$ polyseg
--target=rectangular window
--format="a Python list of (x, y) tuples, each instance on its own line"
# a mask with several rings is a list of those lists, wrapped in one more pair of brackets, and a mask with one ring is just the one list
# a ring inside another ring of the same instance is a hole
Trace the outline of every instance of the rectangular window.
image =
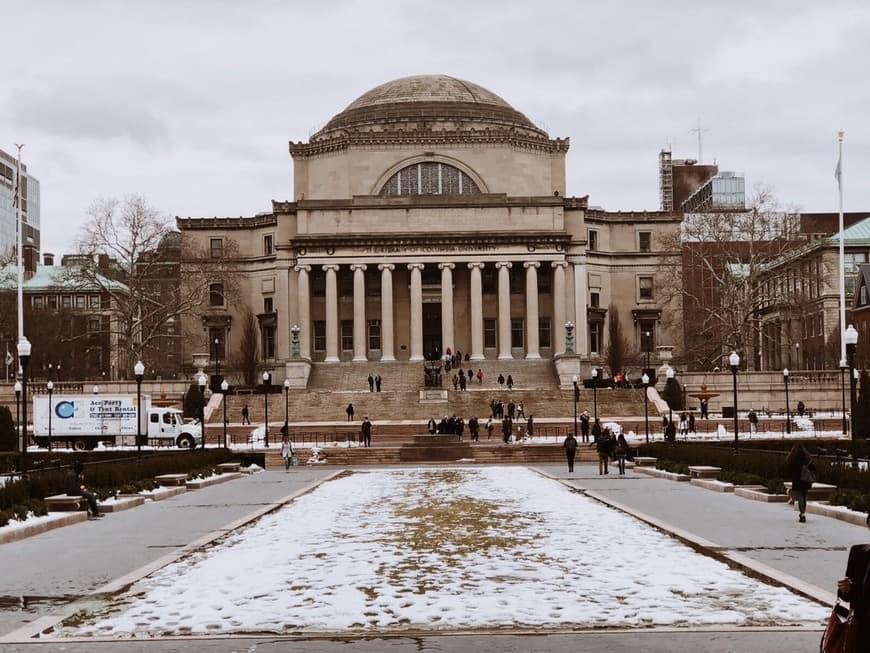
[(274, 312), (273, 297), (263, 297), (263, 309), (264, 313), (270, 313)]
[(224, 285), (221, 283), (213, 283), (209, 285), (209, 305), (213, 307), (219, 307), (224, 306)]
[(63, 295), (61, 298), (61, 304), (62, 308), (68, 309), (72, 307), (72, 297), (68, 295)]
[(37, 309), (41, 309), (43, 306), (43, 297), (38, 295), (37, 296), (33, 296), (32, 300), (32, 304), (33, 308)]
[(551, 347), (551, 322), (550, 318), (539, 318), (539, 346), (543, 348), (547, 348)]
[(647, 231), (638, 232), (638, 243), (639, 251), (642, 252), (647, 253), (651, 251), (651, 239), (652, 233)]
[(47, 308), (55, 310), (58, 308), (58, 301), (57, 296), (53, 295), (47, 296), (47, 305), (46, 303)]
[(263, 355), (264, 360), (275, 359), (275, 327), (271, 325), (262, 326), (262, 333)]
[(381, 331), (380, 320), (374, 319), (368, 321), (368, 348), (371, 350), (381, 350)]
[(224, 252), (224, 242), (222, 238), (210, 238), (210, 258), (223, 258)]
[(487, 319), (486, 317), (483, 321), (484, 331), (484, 348), (494, 348), (497, 346), (496, 319)]
[(263, 252), (264, 256), (270, 256), (274, 253), (273, 244), (273, 235), (269, 234), (270, 235), (264, 235), (263, 240)]
[(590, 229), (588, 232), (588, 242), (587, 249), (590, 251), (594, 251), (598, 250), (598, 231)]
[(326, 347), (326, 322), (322, 320), (315, 320), (313, 323), (313, 346), (315, 351), (325, 351)]
[(524, 319), (511, 319), (511, 348), (522, 348), (524, 345)]
[(589, 347), (590, 353), (595, 354), (601, 353), (601, 339), (602, 323), (598, 321), (594, 321), (588, 323), (589, 331)]
[(482, 273), (482, 292), (485, 294), (495, 294), (497, 287), (497, 272), (493, 266), (484, 266)]
[(100, 309), (101, 305), (100, 299), (101, 299), (99, 295), (89, 295), (89, 308), (94, 309)]
[(100, 332), (101, 328), (101, 322), (99, 317), (92, 316), (88, 318), (87, 327), (87, 331), (92, 334)]
[(639, 298), (642, 300), (649, 300), (653, 299), (653, 277), (638, 277), (639, 291)]
[(353, 351), (353, 320), (342, 320), (340, 324), (340, 331), (341, 349), (345, 351)]
[(75, 307), (78, 309), (86, 309), (86, 300), (85, 296), (81, 295), (77, 295), (75, 298)]
[(590, 292), (590, 306), (594, 308), (600, 308), (600, 293), (596, 291), (594, 292)]

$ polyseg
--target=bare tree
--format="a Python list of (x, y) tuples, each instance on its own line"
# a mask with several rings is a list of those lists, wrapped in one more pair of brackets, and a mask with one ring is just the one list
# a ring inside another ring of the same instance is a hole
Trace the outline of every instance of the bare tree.
[(684, 338), (684, 357), (689, 368), (709, 368), (722, 364), (722, 355), (733, 349), (743, 352), (747, 367), (756, 368), (764, 334), (759, 320), (760, 312), (772, 302), (778, 301), (776, 284), (763, 283), (771, 274), (771, 263), (798, 247), (799, 217), (795, 211), (783, 211), (778, 207), (776, 198), (769, 188), (757, 187), (746, 211), (686, 215), (679, 233), (666, 238), (665, 249), (674, 253), (664, 259), (659, 269), (659, 287), (682, 300), (682, 323)]
[(76, 282), (87, 288), (99, 290), (111, 318), (104, 323), (120, 353), (119, 370), (130, 370), (133, 362), (142, 358), (143, 352), (154, 353), (162, 339), (181, 337), (180, 330), (171, 328), (182, 316), (193, 314), (208, 300), (209, 285), (219, 280), (223, 285), (225, 295), (232, 295), (237, 287), (232, 245), (222, 258), (211, 258), (203, 254), (188, 261), (181, 261), (181, 235), (173, 229), (167, 216), (160, 214), (143, 196), (131, 195), (120, 200), (113, 198), (99, 198), (88, 208), (88, 218), (77, 243), (79, 258), (78, 264), (70, 267), (70, 273)]

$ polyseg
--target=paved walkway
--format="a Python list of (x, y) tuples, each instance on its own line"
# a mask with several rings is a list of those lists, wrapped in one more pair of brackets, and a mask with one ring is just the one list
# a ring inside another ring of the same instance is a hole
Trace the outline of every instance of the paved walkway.
[[(275, 503), (338, 471), (335, 467), (301, 468), (291, 472), (269, 471), (122, 512), (0, 546), (0, 574), (3, 589), (0, 598), (0, 637), (69, 602), (178, 550), (192, 542)], [(570, 476), (563, 465), (541, 465), (539, 469), (574, 486), (688, 532), (831, 592), (844, 568), (848, 545), (870, 540), (865, 529), (828, 518), (809, 515), (807, 524), (798, 524), (796, 513), (783, 504), (765, 504), (670, 481), (635, 474), (598, 476), (596, 466), (581, 463)], [(353, 641), (354, 651), (460, 651), (480, 648), (493, 651), (659, 651), (768, 653), (776, 650), (817, 651), (819, 631), (737, 631), (722, 629), (714, 631), (628, 631), (539, 635), (530, 640), (528, 635), (419, 636)], [(198, 641), (123, 642), (64, 644), (64, 651), (301, 651), (331, 651), (348, 645), (329, 639), (301, 640), (271, 637), (264, 639), (233, 639)], [(57, 643), (0, 643), (0, 651), (58, 651)], [(614, 533), (614, 555), (632, 557), (634, 553), (619, 551), (619, 533)]]

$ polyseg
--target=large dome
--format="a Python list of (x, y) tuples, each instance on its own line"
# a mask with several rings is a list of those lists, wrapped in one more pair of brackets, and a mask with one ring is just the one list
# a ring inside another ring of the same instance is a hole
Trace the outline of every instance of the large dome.
[(478, 128), (498, 128), (513, 127), (531, 131), (538, 135), (546, 135), (525, 116), (496, 94), (474, 83), (445, 75), (420, 75), (397, 79), (378, 86), (359, 97), (344, 110), (332, 118), (318, 135), (342, 129), (378, 130), (395, 123), (411, 123), (418, 126), (439, 123), (464, 124), (475, 123)]

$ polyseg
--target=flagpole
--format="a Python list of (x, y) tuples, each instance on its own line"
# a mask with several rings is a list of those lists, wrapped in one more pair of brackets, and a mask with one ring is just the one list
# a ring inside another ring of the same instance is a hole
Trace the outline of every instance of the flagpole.
[(16, 181), (16, 198), (17, 242), (17, 262), (18, 268), (17, 291), (17, 319), (18, 343), (24, 338), (23, 294), (24, 267), (23, 262), (23, 235), (22, 202), (21, 196), (22, 192), (21, 175), (21, 151), (25, 144), (15, 144), (18, 151), (17, 158)]
[(843, 194), (842, 171), (842, 154), (844, 135), (844, 130), (838, 131), (839, 155), (837, 169), (837, 175), (839, 198), (839, 288), (840, 294), (839, 298), (840, 306), (840, 346), (841, 352), (840, 361), (846, 360), (846, 345), (844, 336), (846, 328), (845, 285), (845, 266), (844, 233)]

